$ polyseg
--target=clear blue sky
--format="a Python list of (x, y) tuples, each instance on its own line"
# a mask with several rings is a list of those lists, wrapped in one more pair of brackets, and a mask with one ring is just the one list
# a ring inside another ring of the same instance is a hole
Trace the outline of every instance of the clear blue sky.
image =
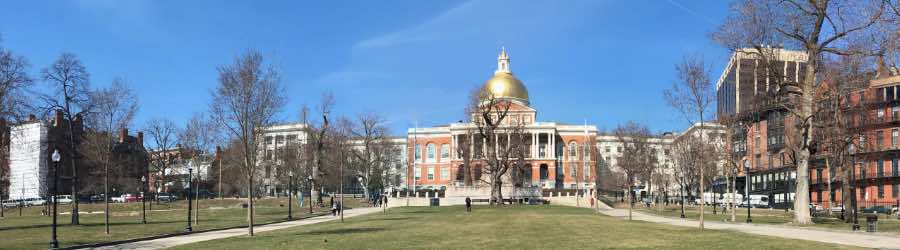
[(727, 51), (710, 41), (708, 35), (727, 14), (729, 1), (690, 1), (352, 1), (107, 1), (7, 1), (0, 10), (2, 46), (30, 59), (34, 76), (63, 52), (77, 53), (91, 73), (92, 86), (106, 86), (117, 76), (126, 77), (138, 94), (141, 109), (134, 125), (139, 128), (152, 117), (169, 117), (181, 124), (194, 113), (206, 110), (217, 77), (216, 68), (250, 48), (261, 51), (281, 71), (290, 100), (280, 119), (288, 121), (297, 120), (299, 107), (305, 103), (315, 106), (324, 90), (333, 92), (337, 102), (335, 113), (350, 116), (369, 110), (383, 115), (396, 135), (417, 122), (421, 127), (459, 121), (470, 89), (481, 84), (493, 74), (500, 46), (509, 48), (512, 70), (528, 87), (532, 105), (538, 109), (538, 120), (581, 124), (584, 120), (608, 130), (630, 119), (646, 123), (655, 131), (681, 130), (688, 123), (664, 103), (661, 92), (674, 82), (674, 66), (685, 54), (702, 54), (713, 66), (711, 78), (716, 79), (727, 59)]

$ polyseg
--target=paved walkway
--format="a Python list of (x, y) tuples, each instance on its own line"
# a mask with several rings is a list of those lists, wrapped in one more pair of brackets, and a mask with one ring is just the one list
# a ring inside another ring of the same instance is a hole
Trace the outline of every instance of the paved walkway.
[[(714, 221), (704, 221), (704, 229), (730, 230), (752, 234), (794, 239), (809, 240), (827, 243), (882, 249), (900, 249), (900, 236), (884, 233), (848, 232), (831, 231), (824, 229), (816, 229), (774, 225), (764, 225), (740, 223), (726, 223)], [(638, 220), (679, 226), (692, 227), (698, 227), (698, 221), (687, 219), (663, 217), (637, 212), (633, 212), (633, 219)], [(627, 219), (627, 209), (601, 209), (601, 213), (618, 218)]]
[[(125, 249), (160, 249), (198, 242), (211, 240), (239, 236), (247, 235), (247, 228), (233, 229), (184, 235), (164, 238), (123, 244), (103, 247), (94, 249), (114, 250)], [(341, 220), (339, 216), (333, 216), (327, 215), (304, 219), (272, 224), (258, 226), (254, 227), (254, 232), (258, 233), (288, 228), (298, 226), (337, 220)], [(348, 218), (382, 211), (381, 208), (370, 207), (350, 209), (344, 211), (344, 218)]]

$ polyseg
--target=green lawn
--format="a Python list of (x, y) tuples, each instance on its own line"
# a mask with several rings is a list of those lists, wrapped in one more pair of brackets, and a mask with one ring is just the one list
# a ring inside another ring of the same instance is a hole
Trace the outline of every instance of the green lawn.
[[(81, 225), (70, 225), (70, 215), (62, 215), (58, 217), (59, 227), (58, 236), (61, 247), (128, 239), (183, 232), (186, 225), (186, 202), (180, 202), (153, 204), (147, 215), (148, 224), (141, 224), (141, 203), (111, 204), (110, 228), (111, 234), (107, 236), (104, 231), (104, 218), (102, 214), (81, 214)], [(19, 216), (19, 209), (6, 209), (4, 218), (0, 218), (0, 249), (45, 249), (49, 247), (51, 231), (51, 217), (41, 215), (41, 207), (23, 208), (23, 216)], [(244, 201), (233, 199), (222, 200), (201, 200), (200, 221), (192, 226), (195, 231), (246, 225), (247, 212), (241, 205)], [(287, 220), (287, 198), (269, 198), (256, 201), (256, 224)], [(294, 200), (294, 219), (310, 216), (308, 207), (299, 208)], [(81, 212), (103, 211), (103, 204), (80, 204)], [(67, 205), (60, 205), (59, 212), (69, 212), (71, 208)], [(346, 201), (349, 207), (359, 206), (356, 200)]]
[[(762, 224), (771, 224), (792, 225), (793, 215), (793, 211), (786, 212), (782, 209), (751, 209), (751, 216), (753, 223)], [(813, 218), (814, 225), (807, 225), (807, 227), (827, 228), (827, 229), (851, 231), (852, 224), (843, 222), (836, 215), (832, 216), (823, 213)], [(900, 220), (882, 214), (879, 217), (878, 232), (887, 232), (900, 234)], [(649, 214), (670, 217), (680, 217), (680, 206), (671, 205), (666, 207), (660, 212), (656, 207), (648, 208), (641, 206), (636, 206), (636, 211), (640, 211)], [(717, 213), (713, 215), (711, 207), (706, 207), (704, 219), (711, 221), (730, 221), (731, 217), (730, 212), (723, 213), (720, 208)], [(699, 212), (697, 207), (685, 207), (685, 214), (686, 218), (695, 220), (699, 219)], [(747, 216), (747, 208), (740, 208), (736, 210), (735, 218), (736, 222), (745, 223)], [(865, 230), (866, 217), (860, 213), (859, 223), (862, 230)]]
[(418, 207), (389, 209), (386, 215), (379, 213), (351, 218), (342, 223), (337, 221), (256, 234), (253, 238), (244, 236), (179, 246), (175, 249), (376, 249), (443, 248), (559, 249), (618, 248), (663, 249), (829, 249), (848, 247), (805, 241), (759, 236), (727, 231), (707, 230), (701, 233), (694, 228), (671, 226), (639, 221), (626, 221), (598, 214), (588, 209), (556, 206), (514, 206), (498, 207), (476, 206), (473, 213), (465, 213), (463, 206), (445, 207)]

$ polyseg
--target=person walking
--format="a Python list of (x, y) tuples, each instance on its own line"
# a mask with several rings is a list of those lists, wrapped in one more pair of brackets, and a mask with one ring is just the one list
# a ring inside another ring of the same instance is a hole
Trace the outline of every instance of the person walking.
[(471, 212), (471, 201), (470, 197), (466, 197), (465, 200), (466, 210), (467, 214), (469, 212)]
[(382, 206), (386, 208), (388, 204), (388, 198), (386, 195), (382, 197)]
[(332, 206), (331, 208), (332, 216), (336, 216), (337, 214), (337, 203), (334, 203), (332, 200)]

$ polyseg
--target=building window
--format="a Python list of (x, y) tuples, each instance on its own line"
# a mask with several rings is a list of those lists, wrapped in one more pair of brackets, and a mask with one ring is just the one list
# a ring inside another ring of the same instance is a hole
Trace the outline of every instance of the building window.
[(434, 180), (435, 168), (437, 167), (428, 167), (427, 170), (427, 176), (428, 180)]
[(417, 167), (415, 168), (414, 169), (414, 177), (416, 181), (420, 180), (421, 176), (421, 169)]
[(610, 152), (611, 147), (609, 146), (605, 146), (605, 152), (608, 153)]
[(585, 163), (583, 169), (583, 173), (585, 179), (590, 178), (590, 167), (588, 163)]
[(881, 130), (875, 132), (876, 139), (876, 148), (880, 150), (881, 149), (882, 149), (884, 145), (883, 131), (879, 131)]
[(265, 144), (270, 145), (274, 144), (273, 143), (273, 137), (271, 136), (266, 136), (265, 139)]
[(287, 137), (286, 138), (288, 143), (296, 143), (297, 141), (297, 135), (287, 135)]
[(442, 162), (443, 162), (450, 158), (450, 149), (449, 144), (441, 144), (441, 158)]
[(893, 197), (896, 199), (900, 199), (900, 183), (894, 183), (892, 189)]
[(577, 168), (573, 166), (569, 166), (571, 167), (569, 168), (571, 173), (570, 173), (572, 178), (575, 178), (577, 175)]
[(876, 168), (877, 177), (882, 178), (880, 177), (884, 177), (884, 163), (888, 160), (878, 160), (877, 163), (877, 170)]
[(880, 180), (876, 182), (878, 194), (878, 198), (880, 199), (883, 199), (884, 197), (884, 186), (882, 181)]
[(276, 145), (280, 145), (284, 144), (284, 136), (279, 135), (275, 137), (275, 141)]
[(883, 109), (879, 109), (878, 111), (877, 109), (877, 122), (879, 122), (880, 123), (884, 121), (884, 117), (885, 113)]
[(892, 120), (896, 121), (899, 119), (898, 116), (900, 116), (900, 106), (895, 105), (891, 107), (892, 115)]
[(420, 162), (421, 160), (421, 150), (420, 145), (416, 144), (414, 147), (414, 158), (416, 162)]
[(892, 147), (895, 148), (897, 147), (898, 141), (898, 136), (900, 136), (900, 131), (897, 130), (899, 129), (892, 129)]
[(574, 160), (577, 156), (577, 144), (574, 142), (570, 142), (568, 152), (569, 150), (569, 156), (570, 160)]
[(429, 162), (435, 162), (435, 145), (431, 143), (430, 143), (426, 145), (426, 161)]
[(816, 183), (822, 183), (822, 169), (816, 169)]
[(445, 166), (441, 168), (441, 179), (444, 180), (449, 180), (450, 178), (450, 171), (449, 167)]
[(892, 162), (892, 174), (895, 178), (896, 177), (900, 176), (900, 173), (898, 173), (898, 170), (900, 170), (900, 167), (898, 167), (898, 159), (894, 158)]

